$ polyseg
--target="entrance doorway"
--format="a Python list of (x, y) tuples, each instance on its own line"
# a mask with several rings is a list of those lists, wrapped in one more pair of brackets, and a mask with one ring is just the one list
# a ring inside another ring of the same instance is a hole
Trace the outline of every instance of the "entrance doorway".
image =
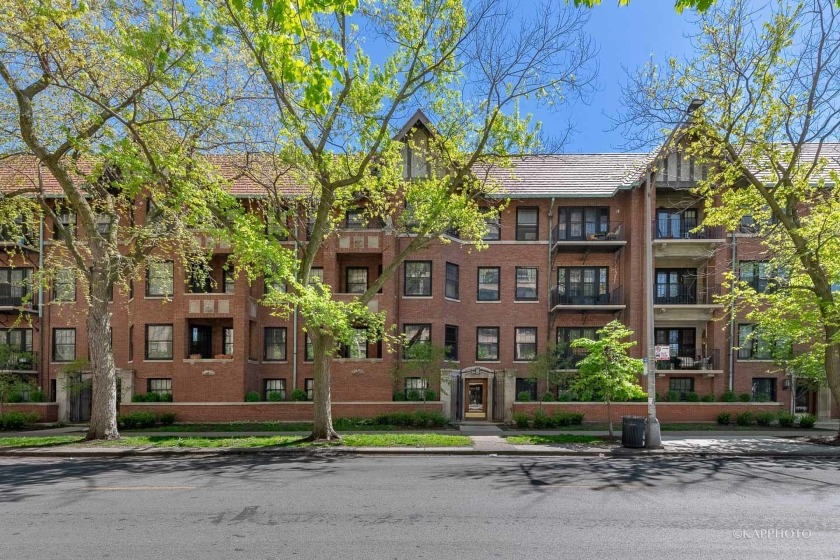
[(488, 383), (487, 379), (464, 379), (465, 392), (464, 409), (464, 415), (465, 419), (477, 419), (486, 420), (488, 407)]

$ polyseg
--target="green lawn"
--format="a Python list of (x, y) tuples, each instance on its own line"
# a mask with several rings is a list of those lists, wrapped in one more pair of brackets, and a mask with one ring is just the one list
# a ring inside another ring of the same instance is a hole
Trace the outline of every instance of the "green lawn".
[[(302, 422), (234, 422), (232, 423), (212, 423), (182, 424), (130, 430), (122, 430), (122, 432), (129, 434), (133, 432), (159, 432), (163, 433), (172, 432), (309, 432), (312, 428), (312, 423)], [(421, 429), (405, 426), (383, 425), (350, 419), (337, 419), (334, 423), (334, 428), (339, 431), (387, 431)], [(442, 427), (437, 429), (444, 430), (448, 427)]]
[[(277, 446), (286, 447), (306, 447), (316, 445), (324, 445), (304, 441), (298, 436), (206, 437), (184, 437), (162, 435), (158, 436), (125, 436), (118, 440), (88, 442), (77, 436), (26, 437), (10, 438), (0, 438), (0, 448), (42, 447), (47, 446), (94, 447), (107, 447), (122, 448), (126, 447), (187, 448), (247, 448)], [(471, 446), (471, 439), (465, 436), (445, 435), (430, 433), (411, 433), (407, 434), (346, 434), (338, 445), (357, 447), (436, 447)]]
[(454, 447), (458, 446), (471, 447), (471, 440), (468, 436), (419, 433), (407, 433), (403, 434), (349, 434), (342, 436), (342, 440), (345, 445), (357, 447)]
[(77, 435), (68, 435), (66, 436), (45, 436), (9, 437), (0, 437), (0, 448), (38, 447), (61, 445), (69, 443), (79, 442), (84, 439)]
[[(767, 430), (772, 431), (785, 430), (789, 430), (794, 433), (801, 430), (798, 428), (781, 428), (777, 425), (773, 425), (768, 427), (762, 427), (755, 424), (748, 426), (738, 426), (734, 424), (726, 425), (719, 425), (715, 423), (661, 423), (660, 428), (662, 432), (708, 431), (710, 432), (719, 431), (758, 431)], [(578, 431), (608, 431), (608, 423), (586, 423), (581, 425), (564, 426), (561, 428), (554, 428), (554, 430), (561, 430), (565, 432)], [(617, 433), (621, 431), (621, 419), (619, 418), (614, 421), (614, 429)], [(509, 427), (508, 431), (519, 431), (516, 427)]]
[(557, 435), (533, 435), (511, 436), (506, 437), (507, 443), (515, 445), (537, 445), (566, 444), (570, 443), (579, 444), (604, 445), (608, 443), (604, 437), (574, 434), (561, 434)]

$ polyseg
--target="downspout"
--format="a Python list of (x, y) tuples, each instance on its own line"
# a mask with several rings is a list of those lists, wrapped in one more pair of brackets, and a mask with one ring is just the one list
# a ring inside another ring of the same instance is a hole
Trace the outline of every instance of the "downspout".
[[(38, 302), (39, 347), (40, 354), (39, 365), (39, 376), (42, 380), (45, 373), (43, 366), (45, 353), (44, 352), (44, 330), (43, 326), (44, 320), (43, 308), (44, 300), (44, 295), (43, 282), (39, 281)], [(41, 213), (39, 219), (39, 245), (38, 268), (40, 274), (43, 271), (44, 257), (44, 224), (43, 213)], [(42, 162), (38, 161), (38, 175), (39, 189), (43, 196)], [(50, 398), (56, 398), (51, 393)], [(50, 383), (47, 383), (48, 388)]]
[[(296, 303), (293, 309), (293, 356), (292, 371), (293, 377), (292, 390), (297, 389), (298, 365), (298, 306)], [(295, 250), (296, 259), (299, 258), (298, 231), (297, 219), (294, 226)]]
[[(734, 347), (735, 339), (736, 311), (735, 302), (733, 297), (730, 304), (729, 346), (728, 350), (729, 360), (728, 391), (734, 391), (734, 377), (735, 355)], [(733, 230), (732, 257), (732, 262), (731, 266), (732, 270), (733, 278), (736, 278), (737, 270), (737, 232)]]
[(551, 328), (552, 324), (551, 319), (551, 290), (552, 268), (552, 233), (553, 229), (552, 224), (553, 210), (555, 203), (555, 198), (552, 196), (548, 214), (548, 237), (547, 268), (546, 278), (547, 294), (547, 327), (546, 338), (547, 344), (551, 344)]

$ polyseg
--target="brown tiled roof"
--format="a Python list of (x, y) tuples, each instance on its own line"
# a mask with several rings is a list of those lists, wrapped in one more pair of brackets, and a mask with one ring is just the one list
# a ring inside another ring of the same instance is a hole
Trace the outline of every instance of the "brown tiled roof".
[[(644, 170), (651, 164), (655, 153), (638, 153), (568, 154), (526, 156), (513, 159), (510, 166), (485, 168), (477, 172), (499, 187), (499, 196), (529, 198), (552, 197), (609, 197), (621, 189), (632, 188), (640, 183)], [(230, 190), (235, 196), (247, 197), (264, 196), (267, 187), (275, 189), (284, 196), (306, 195), (305, 181), (297, 180), (293, 171), (274, 165), (268, 156), (214, 155), (207, 158), (217, 169), (222, 177), (230, 181)], [(33, 156), (16, 156), (0, 160), (0, 190), (7, 192), (22, 189), (38, 188), (37, 161)], [(820, 177), (828, 179), (828, 171), (840, 172), (840, 143), (825, 143), (820, 150), (820, 156), (828, 160), (827, 169)], [(63, 193), (55, 179), (47, 170), (42, 171), (45, 195), (59, 196)], [(813, 160), (817, 152), (818, 144), (805, 144), (802, 155), (804, 160)], [(86, 174), (92, 167), (91, 162), (80, 166)]]
[(645, 153), (607, 153), (605, 154), (569, 154), (526, 156), (512, 160), (510, 167), (497, 167), (490, 170), (487, 176), (499, 186), (501, 196), (524, 197), (605, 197), (614, 195), (618, 189), (631, 187), (637, 183), (636, 179), (650, 156)]

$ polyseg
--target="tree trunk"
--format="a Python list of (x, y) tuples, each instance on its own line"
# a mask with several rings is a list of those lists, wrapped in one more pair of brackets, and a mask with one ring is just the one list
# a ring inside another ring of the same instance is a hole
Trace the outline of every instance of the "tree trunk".
[[(840, 343), (833, 342), (827, 345), (825, 352), (825, 360), (826, 380), (834, 400), (840, 408)], [(827, 339), (831, 340), (836, 333), (837, 329), (833, 327), (826, 328)], [(840, 432), (837, 433), (837, 439), (840, 440)]]
[(607, 398), (606, 405), (607, 403), (608, 421), (608, 425), (609, 437), (611, 441), (614, 437), (614, 430), (611, 412), (611, 401)]
[(108, 285), (107, 274), (95, 266), (91, 278), (91, 295), (87, 321), (87, 327), (89, 343), (90, 366), (92, 371), (92, 407), (89, 428), (86, 439), (116, 439), (120, 437), (117, 424), (117, 404), (116, 375), (111, 342), (111, 326), (108, 305)]
[(341, 438), (333, 428), (331, 409), (331, 365), (334, 346), (334, 341), (331, 336), (320, 333), (315, 329), (309, 329), (313, 347), (313, 372), (314, 376), (313, 401), (313, 430), (308, 439), (314, 441), (336, 441)]

